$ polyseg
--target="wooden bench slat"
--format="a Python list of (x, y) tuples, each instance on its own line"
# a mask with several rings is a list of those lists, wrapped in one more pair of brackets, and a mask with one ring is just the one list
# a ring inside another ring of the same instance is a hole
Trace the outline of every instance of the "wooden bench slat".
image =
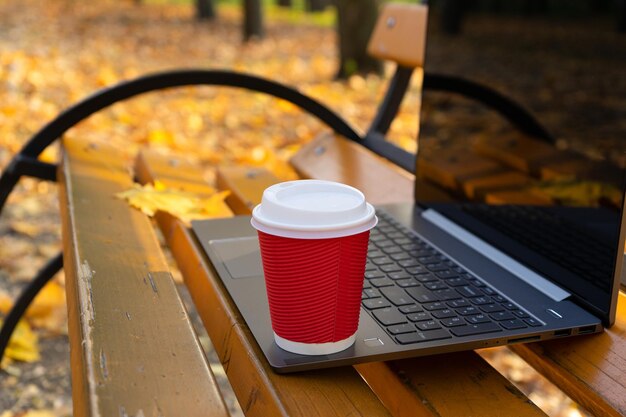
[(626, 415), (626, 344), (626, 294), (620, 292), (618, 306), (617, 317), (615, 325), (602, 333), (588, 336), (579, 336), (574, 339), (561, 339), (545, 342), (511, 346), (511, 349), (519, 355), (576, 401), (597, 416), (613, 416)]
[(64, 145), (64, 159), (59, 172), (63, 218), (64, 262), (66, 278), (74, 406), (74, 414), (81, 416), (133, 416), (140, 415), (181, 416), (228, 416), (228, 412), (171, 277), (150, 222), (141, 212), (130, 208), (126, 202), (115, 198), (114, 194), (129, 188), (132, 182), (126, 165), (129, 161), (120, 152), (79, 141), (65, 140)]
[[(355, 367), (379, 398), (395, 416), (431, 415), (444, 416), (475, 415), (485, 416), (506, 415), (543, 416), (543, 412), (527, 400), (525, 396), (477, 354), (473, 352), (460, 352), (458, 353), (401, 361), (361, 364)], [(252, 195), (246, 195), (246, 191), (264, 187), (269, 183), (274, 183), (279, 180), (267, 181), (269, 174), (263, 175), (257, 187), (252, 186), (253, 179), (243, 179), (240, 173), (231, 171), (234, 175), (228, 182), (231, 187), (236, 187), (243, 182), (246, 189), (233, 190), (233, 195), (240, 196), (246, 201), (251, 201), (255, 204), (260, 202)], [(364, 191), (373, 199), (385, 192), (384, 187), (375, 188), (370, 184)], [(495, 403), (496, 407), (488, 406)]]
[(236, 214), (251, 214), (254, 207), (261, 200), (264, 189), (280, 181), (280, 180), (266, 170), (255, 168), (234, 166), (236, 167), (222, 167), (218, 168), (216, 177), (217, 187), (221, 190), (230, 190), (231, 194), (227, 197), (226, 201)]
[[(193, 233), (178, 220), (165, 213), (157, 213), (157, 219), (180, 268), (186, 283), (243, 410), (247, 416), (336, 416), (352, 415), (389, 416), (388, 412), (352, 367), (346, 367), (309, 372), (299, 375), (278, 375), (270, 369), (254, 339), (198, 245)], [(163, 179), (157, 170), (137, 167), (136, 173), (152, 173), (153, 177), (138, 176), (142, 183)], [(150, 155), (143, 154), (135, 163), (151, 165)]]
[[(297, 172), (302, 178), (322, 179), (341, 182), (363, 190), (368, 201), (381, 204), (412, 201), (414, 184), (413, 177), (392, 163), (377, 156), (361, 146), (344, 138), (331, 134), (323, 134), (303, 146), (290, 161)], [(366, 187), (367, 184), (384, 184), (385, 193), (379, 193), (374, 196), (369, 194), (370, 187)]]

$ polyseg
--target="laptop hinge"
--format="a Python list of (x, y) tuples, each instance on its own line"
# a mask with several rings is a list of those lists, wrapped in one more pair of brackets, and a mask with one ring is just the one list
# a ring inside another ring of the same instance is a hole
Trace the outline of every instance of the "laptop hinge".
[(422, 213), (422, 217), (455, 238), (479, 252), (501, 267), (541, 292), (555, 301), (561, 301), (572, 295), (560, 287), (556, 285), (546, 278), (531, 270), (506, 254), (450, 220), (438, 212), (432, 209), (427, 209)]

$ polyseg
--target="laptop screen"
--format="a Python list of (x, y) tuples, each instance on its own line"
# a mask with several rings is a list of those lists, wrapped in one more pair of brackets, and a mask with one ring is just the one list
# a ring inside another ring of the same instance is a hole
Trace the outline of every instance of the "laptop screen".
[[(463, 10), (450, 10), (431, 2), (417, 164), (416, 200), (421, 206), (433, 208), (515, 259), (572, 293), (574, 300), (605, 317), (610, 307), (617, 256), (624, 252), (619, 243), (626, 171), (626, 35), (613, 2), (564, 1), (544, 2), (478, 2)], [(430, 187), (419, 184), (433, 185), (446, 194), (426, 192)]]

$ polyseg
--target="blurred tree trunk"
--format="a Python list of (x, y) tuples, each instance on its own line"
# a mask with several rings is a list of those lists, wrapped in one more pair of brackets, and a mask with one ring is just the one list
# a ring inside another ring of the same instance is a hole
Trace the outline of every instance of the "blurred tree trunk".
[(215, 11), (213, 3), (213, 0), (195, 0), (196, 10), (196, 16), (198, 20), (213, 20), (216, 16)]
[(337, 78), (341, 79), (349, 76), (355, 73), (382, 72), (382, 66), (381, 62), (369, 56), (366, 51), (367, 45), (378, 15), (378, 8), (379, 4), (378, 0), (335, 0), (338, 16), (337, 23), (340, 61), (337, 73)]
[(332, 4), (332, 0), (307, 0), (306, 3), (306, 8), (308, 12), (310, 12), (323, 11), (324, 9)]
[(244, 41), (248, 41), (250, 39), (256, 37), (261, 39), (264, 35), (261, 0), (244, 0)]
[(291, 7), (292, 5), (292, 1), (290, 0), (278, 0), (277, 5), (283, 7)]

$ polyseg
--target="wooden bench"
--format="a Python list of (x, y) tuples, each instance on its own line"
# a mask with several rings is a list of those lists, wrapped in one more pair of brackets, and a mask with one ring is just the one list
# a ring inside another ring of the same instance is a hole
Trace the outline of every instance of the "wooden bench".
[[(164, 157), (144, 150), (135, 158), (104, 147), (77, 142), (64, 142), (65, 153), (61, 176), (65, 247), (70, 260), (66, 262), (72, 355), (75, 415), (111, 415), (228, 415), (164, 261), (148, 218), (111, 195), (130, 186), (132, 176), (128, 168), (134, 165), (134, 174), (143, 183), (157, 180), (202, 194), (201, 171), (182, 157)], [(272, 373), (246, 326), (187, 226), (167, 213), (157, 213), (156, 220), (176, 260), (196, 306), (245, 415), (250, 416), (418, 415), (449, 416), (544, 415), (518, 390), (474, 351), (286, 375)], [(621, 293), (617, 324), (602, 334), (511, 347), (595, 416), (626, 414), (626, 296)], [(219, 183), (233, 192), (221, 215), (246, 214), (258, 200), (262, 189), (278, 180), (262, 169), (240, 167), (219, 169)], [(391, 176), (389, 165), (370, 152), (357, 152), (358, 146), (337, 136), (325, 145), (343, 161), (349, 154), (356, 164)], [(361, 184), (372, 201), (385, 197), (384, 188), (378, 183)], [(396, 181), (406, 180), (406, 174), (398, 171)], [(307, 157), (300, 155), (294, 160), (307, 164)], [(184, 180), (182, 171), (191, 174)]]
[[(35, 162), (29, 152), (14, 172), (40, 172), (42, 177), (60, 180), (75, 416), (220, 416), (229, 414), (171, 277), (149, 218), (112, 195), (131, 186), (133, 177), (143, 183), (156, 181), (201, 195), (211, 192), (199, 169), (183, 157), (164, 157), (145, 150), (136, 155), (80, 141), (65, 141), (63, 161), (56, 174), (51, 166)], [(545, 415), (532, 402), (474, 351), (388, 362), (373, 363), (281, 376), (270, 370), (253, 338), (187, 225), (167, 213), (156, 213), (155, 220), (182, 273), (184, 280), (245, 415), (250, 416), (336, 416), (355, 415), (378, 416), (454, 416)], [(504, 150), (476, 146), (474, 171), (453, 173), (455, 165), (451, 158), (447, 173), (434, 168), (418, 179), (371, 151), (392, 159), (399, 154), (404, 167), (413, 168), (406, 154), (397, 153), (382, 141), (402, 97), (397, 92), (407, 87), (411, 72), (400, 70), (369, 133), (358, 144), (350, 128), (339, 128), (348, 139), (337, 134), (325, 134), (305, 146), (291, 161), (301, 178), (320, 178), (344, 182), (362, 189), (370, 201), (377, 204), (411, 200), (415, 180), (434, 194), (439, 191), (431, 183), (473, 192), (488, 201), (527, 201), (528, 195), (516, 187), (530, 175), (557, 176), (571, 171), (571, 162), (564, 161), (556, 170), (536, 164), (534, 159), (511, 160)], [(602, 334), (510, 347), (595, 416), (626, 415), (626, 296), (621, 292), (616, 325)], [(219, 168), (217, 185), (232, 192), (219, 211), (220, 217), (247, 213), (259, 202), (262, 189), (278, 180), (262, 168)], [(518, 172), (512, 182), (469, 182), (500, 172)], [(49, 130), (60, 136), (78, 118)], [(421, 66), (421, 59), (398, 60), (402, 65)], [(149, 79), (143, 84), (134, 84), (135, 91), (150, 91)], [(436, 88), (437, 78), (424, 79), (425, 87)], [(187, 74), (189, 85), (201, 76)], [(236, 84), (222, 73), (219, 81)]]

